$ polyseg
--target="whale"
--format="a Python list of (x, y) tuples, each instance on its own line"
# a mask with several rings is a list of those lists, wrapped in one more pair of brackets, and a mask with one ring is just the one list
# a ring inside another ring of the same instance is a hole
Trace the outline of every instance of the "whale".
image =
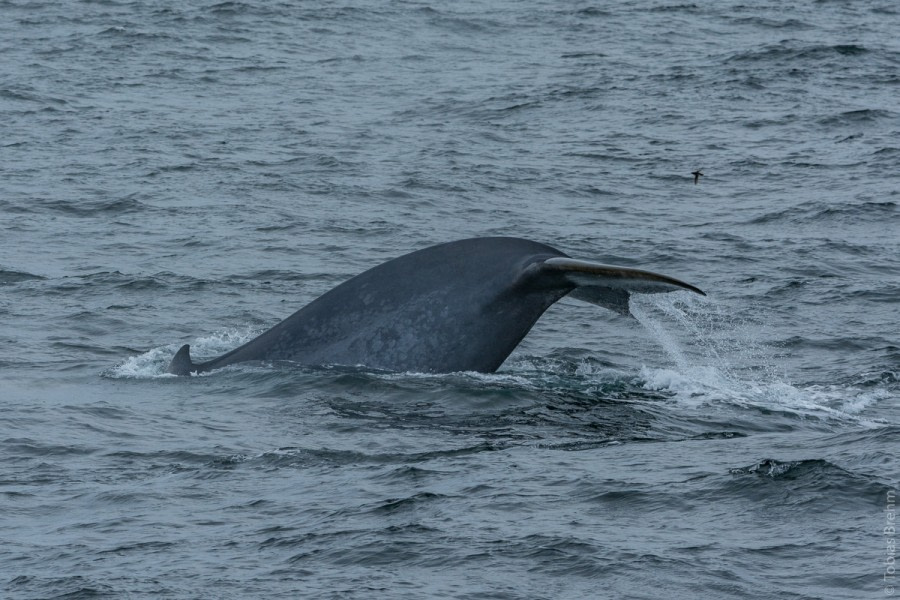
[(512, 237), (481, 237), (444, 243), (409, 253), (374, 267), (338, 285), (249, 342), (207, 362), (193, 363), (189, 345), (182, 345), (167, 368), (174, 375), (198, 374), (238, 363), (289, 363), (312, 367), (344, 366), (398, 372), (437, 373), (496, 371), (549, 307), (566, 295), (628, 316), (630, 295), (662, 293), (684, 290), (705, 296), (701, 289), (672, 277), (640, 269), (579, 260), (543, 243)]

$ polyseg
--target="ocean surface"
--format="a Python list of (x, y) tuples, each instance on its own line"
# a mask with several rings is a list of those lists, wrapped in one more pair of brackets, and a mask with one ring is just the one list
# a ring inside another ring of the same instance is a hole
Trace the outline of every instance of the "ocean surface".
[[(713, 1), (281, 2), (0, 0), (0, 598), (592, 599), (859, 599), (895, 596), (895, 504), (900, 475), (900, 7), (894, 0)], [(164, 370), (178, 346), (190, 342), (196, 359), (211, 358), (245, 342), (341, 282), (386, 260), (436, 243), (484, 235), (516, 236), (547, 243), (574, 257), (659, 271), (702, 287), (708, 298), (681, 293), (632, 298), (633, 319), (567, 298), (552, 307), (496, 374), (379, 373), (347, 366), (240, 365), (196, 377), (170, 377)]]

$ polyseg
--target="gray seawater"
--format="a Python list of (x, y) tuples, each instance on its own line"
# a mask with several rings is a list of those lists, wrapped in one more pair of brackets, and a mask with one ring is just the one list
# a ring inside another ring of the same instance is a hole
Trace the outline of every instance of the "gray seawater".
[[(900, 213), (900, 7), (892, 0), (768, 2), (635, 0), (627, 2), (233, 2), (0, 0), (0, 595), (4, 598), (882, 598), (894, 594), (894, 538), (889, 521), (900, 476), (896, 451), (900, 430)], [(215, 356), (257, 334), (340, 282), (385, 260), (432, 244), (477, 235), (514, 235), (548, 243), (575, 257), (649, 268), (695, 283), (710, 296), (635, 297), (632, 320), (565, 298), (549, 311), (497, 374), (376, 374), (349, 368), (235, 367), (200, 377), (173, 378), (163, 372), (175, 349), (188, 341), (199, 358)]]

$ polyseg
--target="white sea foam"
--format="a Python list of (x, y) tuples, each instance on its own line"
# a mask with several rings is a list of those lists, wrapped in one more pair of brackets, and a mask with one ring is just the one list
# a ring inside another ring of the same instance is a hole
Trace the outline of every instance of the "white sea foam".
[(660, 368), (642, 367), (641, 374), (646, 389), (671, 392), (681, 405), (691, 408), (713, 405), (722, 405), (792, 412), (798, 415), (855, 420), (863, 424), (869, 421), (856, 417), (866, 408), (888, 396), (887, 392), (862, 389), (851, 386), (821, 385), (800, 386), (790, 383), (778, 365), (774, 350), (760, 341), (764, 327), (723, 304), (682, 294), (633, 297), (631, 303), (631, 312), (662, 346), (673, 365)]
[[(170, 344), (150, 349), (144, 353), (127, 358), (124, 362), (104, 372), (105, 376), (116, 379), (121, 378), (143, 379), (175, 377), (166, 371), (169, 363), (181, 344)], [(251, 340), (258, 332), (248, 327), (243, 329), (235, 329), (221, 330), (206, 336), (198, 338), (191, 343), (191, 353), (195, 360), (199, 357), (217, 356)]]
[(105, 371), (104, 375), (111, 378), (140, 379), (158, 377), (175, 377), (165, 371), (167, 365), (177, 348), (173, 346), (162, 346), (150, 350), (144, 353), (127, 358), (124, 362)]

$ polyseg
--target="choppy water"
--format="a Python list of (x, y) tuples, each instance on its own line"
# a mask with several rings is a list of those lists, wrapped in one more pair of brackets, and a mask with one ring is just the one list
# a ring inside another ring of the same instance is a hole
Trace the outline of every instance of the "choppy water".
[[(900, 10), (892, 0), (776, 2), (358, 2), (0, 2), (0, 493), (0, 594), (5, 598), (699, 598), (854, 598), (890, 596), (893, 535), (884, 530), (898, 481), (900, 237)], [(708, 291), (707, 301), (679, 295), (635, 299), (633, 320), (567, 299), (552, 307), (497, 375), (376, 374), (357, 370), (238, 367), (190, 379), (161, 373), (177, 347), (190, 341), (197, 357), (214, 356), (248, 339), (350, 276), (385, 260), (434, 243), (478, 235), (514, 235), (548, 243), (577, 258), (639, 266), (679, 277)]]

